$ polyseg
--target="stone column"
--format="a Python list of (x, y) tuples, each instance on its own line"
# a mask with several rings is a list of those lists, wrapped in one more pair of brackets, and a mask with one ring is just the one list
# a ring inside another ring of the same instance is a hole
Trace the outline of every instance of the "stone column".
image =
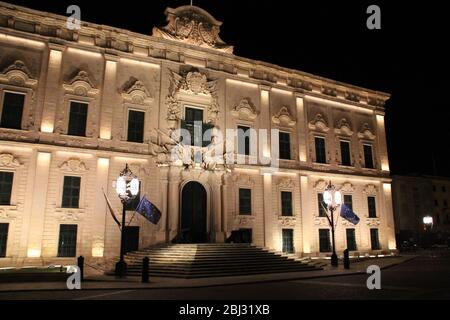
[(272, 229), (273, 229), (273, 224), (272, 226), (273, 221), (272, 216), (273, 216), (272, 203), (272, 175), (269, 171), (263, 174), (263, 197), (264, 195), (263, 203), (264, 207), (263, 226), (264, 239), (263, 246), (273, 249), (278, 249), (274, 241)]
[(388, 159), (387, 146), (385, 130), (384, 113), (385, 112), (377, 112), (376, 115), (377, 130), (378, 148), (379, 157), (375, 157), (380, 159), (381, 170), (389, 172), (389, 163)]
[(176, 237), (179, 230), (180, 205), (180, 168), (176, 167), (171, 167), (169, 173), (169, 178), (168, 185), (169, 183), (168, 192), (168, 219), (169, 219), (168, 223), (169, 227), (169, 241)]
[(299, 151), (299, 162), (303, 163), (307, 162), (307, 148), (306, 125), (306, 114), (304, 106), (304, 102), (303, 95), (299, 93), (294, 94), (296, 98), (297, 118), (297, 131)]
[(37, 152), (36, 167), (34, 178), (33, 191), (30, 195), (32, 204), (31, 209), (30, 220), (28, 232), (28, 237), (27, 258), (37, 258), (41, 257), (43, 233), (45, 218), (45, 214), (47, 195), (51, 158), (51, 153), (43, 152)]
[(168, 177), (169, 167), (161, 167), (159, 172), (160, 176), (159, 187), (160, 192), (159, 194), (161, 206), (160, 211), (161, 209), (161, 220), (159, 224), (159, 231), (164, 234), (164, 242), (169, 242), (170, 241), (168, 232), (169, 228), (168, 221), (169, 223), (168, 214)]
[(58, 96), (61, 91), (60, 81), (61, 73), (61, 69), (62, 53), (63, 47), (55, 44), (49, 44), (49, 57), (45, 90), (45, 98), (42, 112), (41, 129), (40, 127), (41, 132), (49, 133), (53, 133), (55, 128), (55, 117), (56, 111), (58, 104)]
[(308, 192), (308, 176), (300, 176), (300, 189), (301, 209), (301, 213), (302, 235), (303, 239), (302, 241), (303, 245), (303, 249), (302, 256), (310, 256), (313, 246), (313, 242), (316, 237), (312, 232), (313, 230), (313, 217), (311, 207), (313, 202), (312, 198)]
[(222, 243), (224, 242), (225, 238), (223, 231), (222, 222), (222, 217), (221, 184), (221, 175), (217, 173), (214, 180), (214, 184), (212, 187), (213, 191), (212, 204), (211, 209), (213, 210), (214, 218), (213, 224), (214, 228), (213, 233), (215, 242)]
[[(118, 100), (117, 97), (117, 88), (116, 84), (117, 72), (117, 63), (118, 59), (116, 56), (110, 55), (105, 54), (105, 64), (103, 84), (102, 95), (102, 99), (100, 117), (100, 127), (99, 134), (101, 139), (110, 140), (112, 137), (112, 130), (113, 116), (114, 110)], [(119, 114), (122, 116), (122, 113)]]
[[(271, 123), (270, 100), (270, 86), (260, 85), (260, 106), (261, 110), (260, 123), (260, 129), (267, 129), (267, 144), (263, 146), (263, 150), (258, 150), (258, 154), (260, 158), (258, 162), (262, 164), (268, 164), (267, 161), (261, 161), (261, 155), (265, 158), (271, 158), (273, 151), (271, 148)], [(257, 139), (260, 139), (259, 134)], [(277, 161), (279, 159), (274, 159)]]
[(103, 192), (108, 193), (108, 180), (110, 160), (109, 158), (98, 158), (97, 161), (96, 180), (95, 185), (95, 200), (93, 214), (91, 221), (92, 223), (92, 257), (103, 257), (104, 255), (106, 222), (106, 214), (109, 214)]
[[(395, 226), (394, 218), (393, 213), (392, 198), (391, 183), (383, 183), (383, 198), (384, 202), (383, 218), (384, 222), (381, 224), (385, 226), (384, 231), (386, 241), (384, 242), (388, 244), (386, 249), (385, 245), (383, 249), (383, 243), (380, 241), (382, 245), (382, 249), (396, 250)], [(380, 238), (383, 230), (379, 230)]]
[(228, 178), (227, 174), (223, 174), (225, 175), (222, 175), (221, 196), (221, 201), (222, 209), (221, 207), (222, 219), (222, 229), (224, 236), (224, 240), (226, 240), (226, 238), (230, 236), (228, 228), (228, 205), (231, 199), (228, 198), (228, 186), (227, 182)]

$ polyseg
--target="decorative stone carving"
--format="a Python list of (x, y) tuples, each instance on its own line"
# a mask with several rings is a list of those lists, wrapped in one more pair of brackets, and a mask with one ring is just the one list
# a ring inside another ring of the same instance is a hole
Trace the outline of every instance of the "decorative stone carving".
[(279, 188), (288, 189), (292, 189), (296, 186), (295, 185), (292, 179), (287, 178), (283, 178), (279, 180), (278, 185)]
[(236, 184), (244, 186), (252, 186), (254, 185), (254, 181), (250, 175), (242, 174), (236, 174), (232, 176), (232, 181)]
[(246, 97), (248, 98), (242, 98), (239, 103), (235, 106), (233, 110), (231, 110), (231, 115), (236, 118), (243, 120), (251, 121), (255, 120), (258, 114), (255, 107), (250, 98)]
[(55, 210), (55, 214), (56, 218), (60, 221), (69, 222), (75, 222), (80, 221), (84, 212), (84, 209), (74, 209), (58, 208), (56, 209)]
[(77, 158), (72, 158), (62, 163), (59, 167), (60, 169), (64, 171), (77, 172), (83, 172), (88, 171), (88, 169), (85, 164), (84, 162)]
[(238, 215), (237, 217), (236, 215), (235, 221), (238, 226), (249, 226), (253, 225), (255, 218), (254, 216), (248, 215)]
[(329, 227), (330, 225), (327, 218), (325, 217), (319, 217), (318, 215), (314, 215), (314, 225), (315, 225), (323, 227)]
[(291, 115), (288, 108), (285, 106), (283, 106), (276, 115), (275, 114), (272, 118), (273, 123), (284, 127), (290, 127), (295, 126), (296, 122), (296, 121)]
[(23, 62), (17, 59), (13, 64), (8, 67), (4, 69), (2, 73), (0, 73), (0, 83), (7, 83), (11, 85), (23, 87), (34, 87), (39, 82), (35, 79), (33, 79), (30, 72)]
[(135, 163), (130, 163), (129, 166), (129, 168), (132, 172), (140, 177), (147, 176), (148, 174), (148, 170), (143, 165)]
[(362, 139), (366, 139), (373, 140), (375, 139), (375, 136), (372, 131), (368, 123), (364, 123), (361, 128), (361, 129), (358, 134), (358, 137)]
[(233, 53), (233, 47), (226, 44), (219, 38), (220, 27), (222, 23), (213, 18), (209, 13), (202, 9), (195, 6), (181, 6), (175, 9), (167, 8), (165, 12), (168, 22), (167, 26), (161, 28), (155, 27), (153, 29), (153, 36), (161, 38), (185, 42), (189, 44), (218, 50), (229, 53)]
[(316, 190), (325, 190), (328, 184), (325, 180), (319, 180), (314, 184), (313, 188)]
[(183, 72), (179, 74), (169, 69), (169, 79), (170, 83), (168, 96), (166, 98), (166, 104), (168, 108), (168, 113), (167, 118), (170, 129), (174, 129), (178, 120), (182, 118), (181, 104), (179, 100), (178, 93), (181, 92), (189, 94), (206, 96), (210, 98), (210, 102), (208, 105), (208, 122), (213, 123), (218, 119), (219, 109), (217, 87), (217, 80), (208, 81), (206, 75), (199, 72), (197, 68), (193, 68), (188, 72)]
[(297, 222), (296, 217), (292, 216), (279, 216), (278, 219), (279, 222), (282, 227), (295, 227), (296, 223)]
[(321, 113), (316, 114), (316, 115), (313, 120), (309, 122), (309, 128), (312, 130), (326, 132), (330, 131), (329, 130), (329, 128), (327, 122), (324, 117)]
[(335, 131), (336, 134), (351, 136), (353, 135), (353, 132), (349, 123), (346, 118), (342, 118), (337, 124)]
[(124, 86), (122, 90), (122, 96), (125, 102), (130, 103), (142, 105), (146, 105), (150, 104), (154, 100), (148, 89), (146, 87), (142, 82), (135, 78), (131, 78)]
[(17, 167), (21, 166), (21, 164), (19, 160), (11, 154), (6, 153), (2, 153), (1, 155), (0, 153), (0, 167)]
[(1, 206), (0, 209), (0, 219), (5, 220), (12, 220), (16, 218), (17, 216), (17, 206)]
[(363, 190), (363, 193), (367, 195), (375, 195), (377, 194), (377, 190), (376, 186), (372, 184), (368, 184), (368, 186), (367, 184)]
[(65, 92), (74, 95), (87, 97), (88, 96), (92, 97), (98, 94), (99, 90), (95, 88), (86, 71), (81, 70), (67, 83), (63, 84), (63, 88), (67, 91)]
[(379, 218), (366, 218), (366, 225), (368, 225), (370, 227), (378, 227), (380, 224), (381, 223)]
[(342, 192), (346, 192), (351, 193), (355, 191), (355, 189), (354, 185), (349, 182), (345, 182), (341, 187), (339, 190)]

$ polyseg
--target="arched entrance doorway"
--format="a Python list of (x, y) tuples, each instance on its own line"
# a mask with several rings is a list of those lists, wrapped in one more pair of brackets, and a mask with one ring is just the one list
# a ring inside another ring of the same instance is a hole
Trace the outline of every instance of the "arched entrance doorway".
[(203, 243), (208, 241), (207, 232), (207, 194), (205, 189), (202, 184), (193, 181), (188, 183), (183, 187), (182, 192), (181, 226), (181, 232), (184, 242), (197, 243)]

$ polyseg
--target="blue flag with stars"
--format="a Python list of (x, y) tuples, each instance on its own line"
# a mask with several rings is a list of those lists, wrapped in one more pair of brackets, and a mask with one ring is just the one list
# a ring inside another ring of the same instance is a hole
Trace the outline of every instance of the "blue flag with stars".
[(360, 219), (347, 205), (343, 204), (342, 203), (341, 208), (340, 216), (350, 222), (356, 225), (359, 223)]
[(147, 199), (145, 195), (144, 196), (140, 201), (136, 209), (136, 213), (137, 212), (143, 216), (152, 223), (156, 225), (159, 221), (161, 217), (161, 213), (159, 209)]

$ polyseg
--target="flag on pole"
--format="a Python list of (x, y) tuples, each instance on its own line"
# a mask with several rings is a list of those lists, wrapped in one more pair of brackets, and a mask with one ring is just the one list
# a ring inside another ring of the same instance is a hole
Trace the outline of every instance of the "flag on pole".
[(136, 209), (136, 213), (137, 212), (143, 216), (152, 223), (156, 225), (159, 221), (161, 217), (161, 213), (159, 209), (147, 199), (145, 195), (144, 195), (140, 201)]
[(341, 209), (340, 216), (355, 225), (359, 223), (360, 219), (347, 205), (343, 204), (341, 204)]
[(117, 218), (117, 217), (108, 198), (103, 188), (102, 187), (102, 191), (104, 195), (105, 199), (107, 203), (107, 205), (112, 217), (119, 227), (120, 229), (121, 225), (121, 224)]

